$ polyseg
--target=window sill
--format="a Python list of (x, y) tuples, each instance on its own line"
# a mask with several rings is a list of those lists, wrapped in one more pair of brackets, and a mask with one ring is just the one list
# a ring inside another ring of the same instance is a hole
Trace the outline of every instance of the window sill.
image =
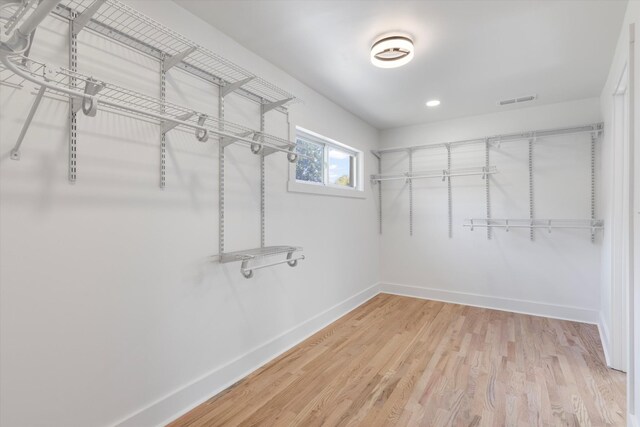
[(288, 192), (303, 193), (317, 195), (340, 197), (364, 199), (366, 198), (364, 190), (345, 188), (345, 189), (333, 187), (329, 187), (322, 185), (317, 185), (301, 183), (299, 182), (290, 180), (288, 183)]

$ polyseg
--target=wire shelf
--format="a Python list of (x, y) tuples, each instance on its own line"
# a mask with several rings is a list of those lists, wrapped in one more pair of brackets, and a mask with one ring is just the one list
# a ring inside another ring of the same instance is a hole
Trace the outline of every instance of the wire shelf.
[(220, 255), (219, 262), (224, 263), (258, 259), (283, 254), (293, 253), (304, 250), (300, 247), (290, 246), (270, 246), (266, 247), (245, 250), (225, 253)]
[[(253, 277), (254, 271), (260, 269), (287, 263), (291, 267), (297, 266), (298, 261), (306, 259), (304, 255), (300, 254), (295, 255), (295, 253), (304, 250), (300, 247), (290, 246), (269, 246), (264, 247), (239, 251), (224, 253), (217, 258), (220, 263), (238, 262), (242, 263), (240, 269), (242, 275), (247, 279)], [(258, 260), (279, 255), (287, 255), (284, 259), (277, 261), (250, 266), (249, 263)]]
[(589, 134), (598, 134), (602, 133), (604, 124), (601, 122), (591, 124), (582, 126), (565, 128), (540, 130), (516, 133), (496, 135), (478, 138), (448, 142), (417, 145), (405, 147), (393, 148), (377, 150), (372, 150), (372, 152), (377, 158), (385, 154), (439, 148), (450, 148), (473, 144), (498, 144), (512, 142), (533, 140), (560, 135)]
[(0, 63), (0, 85), (3, 85), (16, 88), (20, 88), (20, 89), (24, 87), (25, 79), (17, 75)]
[(426, 179), (433, 178), (440, 178), (444, 180), (449, 177), (466, 176), (481, 176), (484, 178), (488, 175), (498, 173), (497, 168), (493, 166), (487, 169), (486, 167), (463, 168), (447, 170), (447, 169), (427, 171), (403, 172), (384, 174), (377, 174), (371, 175), (371, 180), (374, 182), (401, 180)]
[[(237, 82), (251, 78), (252, 80), (242, 86), (242, 90), (258, 97), (259, 102), (271, 103), (290, 99), (289, 104), (299, 101), (294, 95), (259, 77), (206, 48), (195, 43), (189, 39), (117, 0), (106, 0), (95, 13), (87, 24), (87, 27), (101, 34), (161, 59), (165, 56), (175, 56), (192, 49), (196, 49), (180, 62), (180, 68), (206, 80), (221, 85)], [(62, 0), (57, 10), (58, 14), (68, 18), (71, 11), (81, 15), (92, 4), (94, 0)]]
[(472, 219), (467, 219), (463, 225), (463, 227), (469, 228), (472, 232), (474, 228), (505, 228), (508, 232), (510, 228), (547, 229), (549, 234), (553, 228), (576, 229), (588, 229), (593, 231), (604, 228), (604, 220), (580, 219), (500, 219), (474, 218)]
[[(98, 85), (103, 88), (96, 94), (90, 96), (98, 102), (98, 109), (125, 111), (134, 115), (155, 119), (161, 122), (178, 123), (176, 127), (184, 129), (196, 129), (203, 128), (213, 133), (230, 139), (230, 142), (238, 142), (245, 145), (254, 145), (268, 147), (277, 151), (294, 152), (295, 144), (285, 139), (263, 133), (247, 127), (200, 113), (189, 108), (168, 102), (164, 102), (158, 99), (117, 85), (96, 80), (89, 76), (60, 67), (51, 67), (44, 63), (30, 59), (20, 55), (14, 55), (9, 58), (14, 67), (36, 84), (45, 85), (50, 92), (55, 92), (66, 97), (70, 95), (69, 91), (73, 91), (75, 95), (71, 95), (80, 104), (86, 96), (82, 91), (89, 85)], [(23, 82), (28, 79), (23, 76), (14, 74)], [(9, 70), (5, 69), (13, 74), (14, 70)]]

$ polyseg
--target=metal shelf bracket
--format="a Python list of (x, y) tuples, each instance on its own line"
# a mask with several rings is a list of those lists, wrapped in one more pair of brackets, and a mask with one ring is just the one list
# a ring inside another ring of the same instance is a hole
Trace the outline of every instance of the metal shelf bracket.
[(106, 0), (95, 0), (90, 6), (73, 20), (72, 30), (74, 35), (77, 36), (88, 23), (92, 17), (96, 14), (100, 7), (104, 4)]
[(228, 146), (239, 140), (239, 138), (248, 138), (249, 137), (255, 133), (255, 131), (247, 131), (237, 135), (238, 138), (229, 136), (225, 136), (221, 138), (221, 140), (220, 144), (223, 148)]
[(14, 147), (11, 151), (10, 156), (12, 160), (20, 160), (20, 147), (23, 141), (27, 131), (37, 110), (39, 106), (47, 87), (41, 86), (38, 92), (30, 110)]
[(220, 90), (221, 96), (225, 96), (240, 88), (245, 85), (251, 81), (255, 79), (255, 77), (248, 77), (248, 78), (238, 81), (231, 83), (229, 83), (221, 87)]
[(265, 103), (261, 104), (261, 113), (264, 114), (271, 110), (276, 109), (283, 106), (289, 102), (293, 100), (293, 98), (288, 98), (283, 100), (267, 103)]
[(164, 71), (167, 71), (179, 63), (183, 61), (186, 57), (192, 53), (197, 50), (197, 47), (193, 46), (179, 53), (172, 56), (167, 56), (163, 59), (163, 63)]
[[(163, 121), (161, 125), (161, 133), (165, 134), (179, 125), (179, 123), (167, 120), (168, 121)], [(177, 120), (184, 121), (186, 121), (192, 117), (197, 113), (193, 112), (189, 112), (177, 117)]]

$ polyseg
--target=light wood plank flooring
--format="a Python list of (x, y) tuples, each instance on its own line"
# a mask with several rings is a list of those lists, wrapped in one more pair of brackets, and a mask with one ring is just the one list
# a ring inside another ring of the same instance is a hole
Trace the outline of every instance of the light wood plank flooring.
[(606, 368), (597, 328), (591, 325), (405, 297), (380, 294), (231, 387), (175, 421), (170, 426), (391, 426), (625, 426), (625, 374)]

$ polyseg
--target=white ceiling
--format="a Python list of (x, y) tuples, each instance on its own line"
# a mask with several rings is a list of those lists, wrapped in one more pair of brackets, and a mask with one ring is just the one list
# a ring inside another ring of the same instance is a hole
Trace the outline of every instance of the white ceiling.
[[(303, 0), (175, 0), (179, 4), (210, 23), (240, 43), (340, 105), (380, 129), (570, 100), (599, 96), (606, 78), (626, 7), (626, 1), (618, 0), (457, 1)], [(415, 59), (406, 66), (396, 69), (378, 69), (369, 62), (369, 48), (378, 35), (399, 30), (413, 37), (416, 49)], [(537, 93), (539, 100), (519, 106), (498, 107), (497, 100)], [(442, 105), (436, 108), (425, 108), (425, 101), (433, 98), (441, 99)]]

